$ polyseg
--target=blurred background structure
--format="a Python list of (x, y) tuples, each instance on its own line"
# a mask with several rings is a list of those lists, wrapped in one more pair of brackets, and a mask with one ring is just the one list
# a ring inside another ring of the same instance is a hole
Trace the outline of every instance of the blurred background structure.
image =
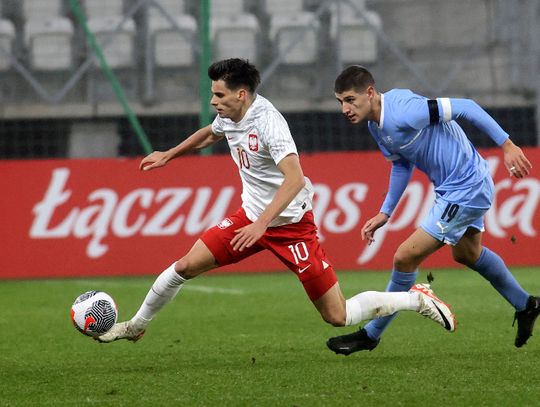
[[(365, 127), (351, 127), (341, 115), (333, 93), (333, 78), (348, 64), (362, 64), (374, 73), (380, 91), (403, 86), (429, 97), (471, 97), (488, 110), (520, 146), (540, 145), (540, 0), (525, 0), (139, 0), (0, 0), (0, 159), (107, 157), (143, 155), (148, 148), (141, 140), (147, 139), (153, 149), (167, 149), (213, 118), (207, 115), (208, 82), (204, 75), (208, 62), (230, 57), (246, 57), (260, 68), (263, 81), (260, 89), (287, 117), (300, 152), (364, 150), (376, 148)], [(475, 145), (485, 147), (493, 145), (490, 139), (467, 126)], [(103, 51), (107, 66), (119, 81), (116, 87), (96, 54), (93, 42)], [(228, 152), (227, 144), (218, 142), (212, 153)], [(129, 118), (129, 111), (137, 115), (140, 132)], [(85, 19), (77, 15), (77, 9), (84, 11)]]

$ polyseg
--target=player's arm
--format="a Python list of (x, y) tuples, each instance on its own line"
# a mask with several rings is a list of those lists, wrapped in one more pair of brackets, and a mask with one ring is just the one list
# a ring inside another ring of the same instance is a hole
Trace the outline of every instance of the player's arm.
[(510, 140), (509, 136), (493, 118), (481, 107), (474, 101), (469, 99), (447, 98), (439, 98), (436, 100), (428, 100), (431, 122), (447, 121), (461, 118), (468, 121), (484, 133), (488, 135), (496, 144), (502, 148), (504, 155), (504, 163), (511, 176), (521, 178), (529, 174), (529, 170), (533, 167), (521, 149)]
[(390, 175), (388, 191), (379, 213), (374, 217), (368, 220), (361, 229), (361, 236), (362, 240), (367, 240), (367, 244), (371, 244), (374, 240), (374, 235), (375, 231), (387, 223), (405, 190), (410, 180), (414, 168), (412, 164), (405, 160), (401, 159), (392, 162), (392, 167)]
[(278, 189), (274, 197), (268, 206), (263, 212), (257, 220), (267, 227), (271, 222), (283, 212), (305, 185), (305, 178), (300, 163), (298, 155), (291, 153), (282, 159), (277, 165), (278, 169), (284, 174), (284, 180), (282, 184)]
[(139, 169), (142, 170), (149, 170), (166, 165), (170, 160), (195, 150), (202, 149), (211, 145), (222, 139), (222, 136), (214, 133), (211, 124), (198, 130), (176, 146), (166, 151), (155, 151), (147, 156), (140, 162)]
[(231, 241), (232, 249), (241, 251), (245, 248), (249, 247), (262, 237), (271, 222), (282, 213), (305, 185), (305, 179), (297, 154), (291, 153), (279, 161), (277, 166), (284, 176), (284, 180), (282, 184), (278, 189), (273, 199), (256, 221), (249, 225), (237, 230), (237, 234)]

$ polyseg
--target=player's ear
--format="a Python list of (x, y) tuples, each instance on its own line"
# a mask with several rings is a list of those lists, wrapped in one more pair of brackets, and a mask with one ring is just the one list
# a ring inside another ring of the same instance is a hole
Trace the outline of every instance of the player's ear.
[(237, 94), (238, 98), (244, 101), (245, 100), (247, 95), (247, 91), (244, 89), (240, 89)]

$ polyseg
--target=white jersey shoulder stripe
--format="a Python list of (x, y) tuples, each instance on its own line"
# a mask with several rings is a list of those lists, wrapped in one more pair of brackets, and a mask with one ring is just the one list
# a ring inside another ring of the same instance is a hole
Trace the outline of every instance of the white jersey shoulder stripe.
[(444, 122), (448, 122), (448, 121), (452, 120), (452, 110), (451, 103), (449, 98), (438, 98), (442, 111), (442, 118)]

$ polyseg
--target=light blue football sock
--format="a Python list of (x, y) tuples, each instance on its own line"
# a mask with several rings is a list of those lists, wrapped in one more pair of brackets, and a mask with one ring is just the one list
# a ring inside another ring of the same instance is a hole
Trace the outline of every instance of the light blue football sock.
[(525, 310), (529, 295), (520, 285), (506, 266), (501, 257), (486, 247), (483, 247), (481, 254), (479, 258), (472, 268), (489, 281), (494, 288), (518, 311)]
[[(416, 271), (411, 273), (407, 272), (401, 272), (393, 269), (390, 280), (386, 288), (386, 292), (395, 292), (408, 291), (415, 283), (419, 271)], [(397, 314), (396, 312), (394, 314), (384, 317), (372, 320), (364, 326), (367, 334), (371, 339), (378, 340), (384, 331)]]

